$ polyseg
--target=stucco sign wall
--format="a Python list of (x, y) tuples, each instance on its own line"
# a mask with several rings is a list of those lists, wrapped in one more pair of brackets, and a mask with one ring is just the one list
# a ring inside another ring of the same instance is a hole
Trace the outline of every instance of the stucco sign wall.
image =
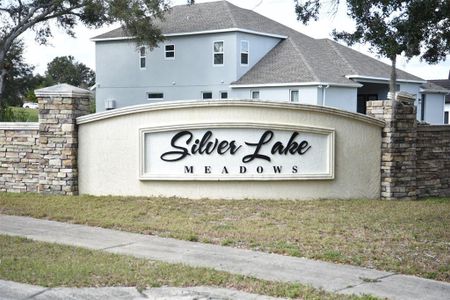
[(320, 179), (334, 179), (334, 130), (325, 128), (282, 126), (278, 124), (230, 124), (198, 124), (181, 125), (174, 128), (153, 128), (141, 130), (141, 165), (140, 180), (271, 180)]
[(79, 146), (78, 150), (79, 186), (80, 193), (98, 195), (170, 196), (193, 198), (250, 199), (378, 198), (380, 194), (381, 129), (385, 122), (362, 115), (331, 108), (310, 105), (264, 101), (229, 100), (181, 101), (132, 106), (77, 118)]

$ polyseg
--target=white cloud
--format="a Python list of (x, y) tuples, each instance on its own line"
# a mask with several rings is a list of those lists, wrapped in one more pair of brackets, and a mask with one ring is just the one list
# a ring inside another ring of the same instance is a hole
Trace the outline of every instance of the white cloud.
[[(71, 38), (59, 29), (54, 26), (54, 37), (51, 41), (51, 46), (40, 46), (34, 42), (34, 36), (32, 32), (29, 32), (24, 35), (24, 40), (26, 44), (25, 56), (28, 63), (35, 65), (38, 73), (44, 73), (47, 63), (57, 56), (72, 55), (78, 60), (95, 69), (95, 50), (94, 43), (89, 40), (93, 37), (110, 30), (114, 27), (95, 29), (88, 29), (82, 26), (76, 28), (76, 39)], [(245, 1), (239, 0), (230, 0), (230, 2), (238, 6), (248, 9), (253, 9), (257, 12), (263, 15), (315, 38), (329, 38), (332, 29), (336, 28), (339, 30), (352, 30), (354, 25), (352, 20), (346, 16), (345, 7), (341, 6), (338, 12), (334, 17), (325, 13), (321, 16), (320, 20), (305, 26), (296, 20), (296, 16), (294, 10), (294, 2), (290, 0), (251, 0)], [(429, 65), (425, 63), (421, 63), (417, 57), (408, 62), (404, 58), (400, 58), (398, 62), (398, 67), (417, 76), (427, 79), (448, 78), (450, 67), (450, 59), (437, 65)], [(352, 48), (376, 58), (376, 56), (368, 51), (368, 47), (364, 45), (359, 45)], [(174, 0), (171, 2), (175, 5), (187, 3), (185, 0)], [(380, 59), (388, 64), (390, 62), (386, 59)], [(196, 3), (208, 2), (199, 0)]]

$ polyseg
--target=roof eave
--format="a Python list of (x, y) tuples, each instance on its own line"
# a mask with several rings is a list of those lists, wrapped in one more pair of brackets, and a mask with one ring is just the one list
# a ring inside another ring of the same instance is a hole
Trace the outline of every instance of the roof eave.
[(321, 82), (293, 82), (291, 83), (275, 83), (253, 84), (232, 84), (231, 83), (230, 88), (253, 88), (274, 87), (283, 87), (304, 86), (325, 86), (346, 87), (351, 87), (358, 88), (363, 86), (362, 84), (356, 83), (343, 83)]
[(429, 89), (425, 89), (421, 88), (420, 91), (422, 93), (428, 93), (441, 94), (446, 95), (450, 94), (450, 90), (443, 90)]
[[(188, 32), (178, 33), (167, 33), (162, 35), (165, 37), (170, 37), (183, 36), (196, 35), (211, 34), (220, 33), (237, 32), (246, 33), (263, 36), (271, 37), (281, 39), (287, 39), (288, 37), (284, 35), (281, 35), (263, 32), (256, 31), (240, 28), (228, 28), (226, 29), (209, 30), (201, 31)], [(94, 42), (104, 41), (108, 41), (127, 40), (135, 38), (133, 37), (119, 37), (103, 38), (99, 38), (95, 37), (90, 40)]]
[[(355, 80), (368, 81), (378, 81), (389, 82), (390, 78), (378, 77), (359, 75), (346, 75), (345, 77), (349, 79)], [(399, 82), (408, 83), (414, 83), (421, 84), (426, 83), (426, 80), (417, 80), (403, 79), (399, 78), (395, 81)]]

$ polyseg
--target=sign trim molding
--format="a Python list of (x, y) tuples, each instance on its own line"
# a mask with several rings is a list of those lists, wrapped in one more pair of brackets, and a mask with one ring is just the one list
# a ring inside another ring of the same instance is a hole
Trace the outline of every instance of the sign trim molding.
[[(335, 179), (335, 128), (330, 128), (306, 126), (294, 124), (282, 123), (277, 123), (237, 122), (222, 122), (220, 123), (201, 123), (179, 124), (175, 125), (147, 127), (139, 129), (139, 170), (138, 179), (141, 181), (238, 181), (285, 181), (310, 180), (331, 180)], [(149, 133), (167, 132), (179, 130), (210, 129), (238, 129), (240, 128), (246, 129), (289, 130), (317, 134), (326, 135), (328, 138), (328, 159), (329, 169), (327, 173), (321, 174), (303, 174), (294, 176), (287, 174), (279, 174), (275, 176), (271, 174), (263, 174), (253, 175), (249, 174), (245, 177), (241, 176), (210, 176), (198, 175), (191, 177), (185, 177), (177, 175), (166, 175), (152, 174), (150, 175), (145, 173), (145, 135)]]

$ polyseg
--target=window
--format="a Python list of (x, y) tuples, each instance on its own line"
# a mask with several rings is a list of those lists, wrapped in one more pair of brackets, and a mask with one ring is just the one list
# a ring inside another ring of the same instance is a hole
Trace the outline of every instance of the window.
[(164, 94), (159, 92), (150, 92), (146, 95), (148, 95), (148, 100), (163, 100), (164, 98)]
[(259, 99), (260, 97), (260, 92), (258, 91), (251, 91), (251, 99)]
[(175, 45), (171, 44), (169, 45), (165, 45), (165, 58), (168, 59), (175, 59)]
[(240, 46), (240, 53), (241, 65), (243, 65), (245, 66), (249, 64), (249, 42), (244, 40), (242, 40)]
[(299, 91), (297, 90), (290, 90), (290, 102), (299, 102)]
[(444, 116), (444, 124), (450, 124), (449, 121), (449, 112), (447, 111), (445, 111)]
[(140, 67), (141, 69), (145, 69), (146, 67), (146, 51), (145, 47), (140, 47), (139, 51)]
[(202, 99), (212, 99), (212, 92), (202, 92)]
[(213, 65), (219, 66), (224, 65), (224, 42), (222, 41), (217, 41), (213, 43)]
[(228, 92), (223, 91), (221, 92), (220, 93), (220, 98), (223, 99), (228, 99)]

